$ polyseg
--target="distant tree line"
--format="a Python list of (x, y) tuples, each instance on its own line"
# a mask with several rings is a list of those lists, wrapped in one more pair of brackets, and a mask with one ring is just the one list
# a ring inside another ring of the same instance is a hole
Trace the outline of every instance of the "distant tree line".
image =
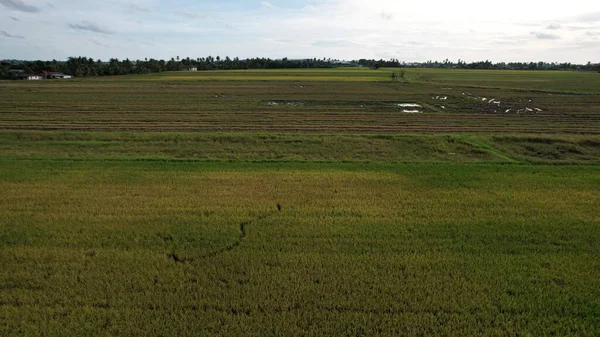
[(269, 69), (330, 68), (342, 66), (358, 66), (376, 69), (383, 67), (422, 68), (490, 69), (535, 70), (569, 70), (600, 71), (600, 63), (593, 64), (589, 62), (584, 65), (569, 63), (528, 62), (494, 63), (490, 61), (483, 61), (468, 63), (461, 60), (454, 62), (447, 59), (441, 62), (435, 61), (429, 61), (422, 63), (405, 63), (396, 59), (386, 60), (363, 59), (347, 62), (334, 59), (284, 59), (257, 58), (243, 59), (226, 57), (224, 58), (208, 56), (204, 58), (173, 58), (166, 60), (147, 59), (134, 61), (127, 59), (123, 60), (111, 59), (107, 62), (84, 57), (71, 57), (66, 61), (14, 61), (0, 61), (0, 78), (5, 79), (15, 78), (15, 74), (11, 70), (21, 69), (26, 73), (59, 72), (80, 77), (156, 73), (166, 71), (176, 71), (181, 70), (186, 66), (195, 66), (199, 70), (261, 69)]
[(600, 72), (600, 63), (594, 64), (590, 62), (584, 65), (572, 63), (526, 62), (504, 62), (494, 63), (488, 60), (468, 63), (459, 59), (456, 63), (447, 59), (443, 61), (433, 61), (409, 63), (392, 60), (387, 61), (383, 60), (370, 60), (362, 59), (355, 62), (361, 66), (368, 67), (375, 69), (382, 67), (422, 68), (436, 68), (459, 69), (516, 70), (569, 70), (596, 71)]
[(491, 70), (495, 69), (502, 70), (571, 70), (594, 71), (600, 71), (600, 63), (593, 64), (590, 62), (584, 65), (572, 63), (544, 62), (502, 62), (494, 63), (488, 60), (468, 63), (460, 59), (456, 62), (452, 62), (447, 59), (441, 62), (435, 61), (427, 61), (429, 62), (419, 64), (419, 67), (430, 68), (445, 68), (468, 69), (487, 69)]
[(252, 58), (242, 60), (236, 57), (232, 59), (228, 57), (223, 58), (210, 56), (196, 59), (186, 58), (182, 59), (178, 57), (167, 60), (148, 59), (132, 61), (128, 59), (123, 60), (111, 59), (107, 62), (84, 57), (71, 57), (66, 61), (4, 61), (0, 63), (0, 78), (6, 79), (11, 77), (10, 69), (22, 69), (25, 73), (60, 72), (78, 77), (156, 73), (166, 71), (177, 71), (182, 70), (184, 66), (195, 66), (199, 70), (261, 69), (310, 68), (332, 68), (342, 65), (341, 61), (329, 59), (311, 59), (291, 60), (286, 58), (276, 60), (268, 58)]

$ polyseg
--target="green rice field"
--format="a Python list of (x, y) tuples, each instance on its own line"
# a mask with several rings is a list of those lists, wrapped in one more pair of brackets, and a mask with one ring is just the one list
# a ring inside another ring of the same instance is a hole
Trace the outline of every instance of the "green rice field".
[(529, 72), (408, 69), (404, 80), (391, 82), (391, 69), (302, 70), (177, 72), (146, 75), (52, 81), (0, 81), (0, 336), (580, 336), (600, 336), (600, 74), (579, 72)]

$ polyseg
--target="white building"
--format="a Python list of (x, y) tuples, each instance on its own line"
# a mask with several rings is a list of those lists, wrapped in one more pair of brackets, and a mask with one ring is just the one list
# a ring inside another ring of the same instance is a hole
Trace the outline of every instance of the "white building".
[(43, 77), (47, 79), (69, 79), (73, 78), (73, 76), (64, 74), (59, 72), (43, 72)]
[(19, 76), (19, 78), (23, 80), (41, 80), (42, 78), (42, 76), (29, 74), (24, 74)]
[(188, 65), (184, 66), (182, 66), (182, 70), (187, 71), (196, 71), (198, 70), (196, 66)]

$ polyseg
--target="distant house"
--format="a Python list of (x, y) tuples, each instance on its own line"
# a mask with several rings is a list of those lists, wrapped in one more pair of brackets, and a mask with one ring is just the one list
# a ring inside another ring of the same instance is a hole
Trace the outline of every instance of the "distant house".
[(18, 77), (19, 79), (24, 80), (41, 80), (43, 76), (31, 74), (20, 74)]
[(182, 65), (182, 70), (187, 71), (196, 71), (198, 70), (196, 66), (188, 65), (184, 65), (183, 67)]
[(350, 61), (346, 61), (342, 60), (343, 61), (337, 61), (331, 62), (334, 64), (340, 66), (348, 67), (351, 66), (356, 66), (356, 64)]
[(24, 80), (41, 80), (42, 76), (34, 74), (29, 74), (24, 71), (25, 70), (19, 69), (12, 69), (14, 70), (9, 70), (10, 75), (11, 73), (11, 78), (15, 79)]
[(47, 72), (45, 71), (40, 75), (44, 77), (42, 78), (51, 79), (69, 79), (73, 77), (70, 75), (66, 75), (62, 73), (58, 72)]

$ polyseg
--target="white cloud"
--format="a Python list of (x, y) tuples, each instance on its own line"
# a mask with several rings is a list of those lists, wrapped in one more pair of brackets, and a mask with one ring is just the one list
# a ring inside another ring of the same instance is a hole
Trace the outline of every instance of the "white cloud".
[(94, 39), (89, 39), (89, 41), (98, 46), (107, 47), (108, 47), (108, 46)]
[(558, 35), (545, 33), (535, 32), (530, 33), (535, 36), (537, 39), (544, 40), (556, 40), (561, 38)]
[(0, 4), (1, 4), (9, 9), (11, 9), (17, 11), (28, 12), (33, 13), (38, 12), (41, 10), (40, 9), (34, 6), (26, 4), (21, 0), (0, 0)]
[(151, 10), (138, 4), (133, 2), (131, 2), (126, 5), (127, 10), (131, 13), (141, 12), (143, 13), (147, 13)]
[(546, 28), (550, 30), (557, 30), (562, 28), (561, 24), (557, 23), (553, 23), (549, 24)]
[(312, 43), (311, 44), (312, 46), (317, 47), (322, 47), (343, 48), (352, 48), (361, 47), (361, 45), (353, 41), (349, 40), (345, 40), (341, 39), (343, 40), (319, 40)]
[(79, 23), (69, 24), (70, 29), (78, 30), (87, 31), (104, 34), (115, 34), (115, 32), (111, 30), (96, 23), (84, 20)]
[[(309, 57), (345, 59), (391, 57), (407, 61), (421, 61), (450, 58), (471, 61), (490, 59), (495, 61), (538, 60), (551, 56), (556, 61), (586, 62), (600, 54), (597, 44), (579, 45), (579, 41), (594, 39), (584, 33), (598, 31), (595, 13), (600, 13), (600, 2), (585, 0), (572, 0), (569, 6), (550, 6), (540, 1), (505, 0), (502, 5), (491, 9), (474, 0), (403, 2), (395, 0), (297, 0), (291, 2), (257, 1), (252, 9), (212, 0), (198, 2), (183, 0), (175, 6), (156, 0), (111, 0), (113, 5), (91, 0), (66, 1), (50, 0), (58, 6), (51, 11), (44, 0), (0, 0), (0, 12), (10, 2), (44, 9), (43, 16), (30, 11), (14, 16), (22, 20), (0, 19), (0, 30), (17, 33), (27, 37), (28, 47), (16, 39), (3, 39), (0, 58), (64, 58), (71, 55), (85, 55), (95, 58), (169, 58), (175, 55), (195, 57), (211, 55), (250, 57), (256, 56), (301, 58)], [(90, 32), (98, 33), (94, 40), (113, 48), (104, 48), (90, 40)], [(52, 41), (70, 41), (57, 47)], [(30, 20), (32, 15), (40, 16), (40, 20)], [(558, 48), (562, 48), (560, 53), (552, 54)]]
[(207, 15), (205, 13), (194, 11), (179, 11), (174, 13), (177, 15), (185, 18), (194, 19), (202, 19), (207, 18)]
[(312, 12), (316, 12), (317, 11), (317, 7), (313, 5), (307, 5), (303, 7), (304, 11)]
[(273, 4), (267, 1), (261, 1), (260, 3), (261, 7), (266, 8), (273, 8), (274, 6)]
[(14, 35), (9, 33), (5, 31), (0, 30), (0, 36), (2, 37), (9, 38), (24, 39), (24, 37), (20, 35)]
[(583, 15), (578, 16), (576, 19), (576, 21), (581, 22), (600, 22), (600, 12), (591, 12)]
[(393, 15), (389, 13), (383, 12), (381, 12), (380, 15), (381, 18), (385, 20), (391, 20), (393, 19)]

